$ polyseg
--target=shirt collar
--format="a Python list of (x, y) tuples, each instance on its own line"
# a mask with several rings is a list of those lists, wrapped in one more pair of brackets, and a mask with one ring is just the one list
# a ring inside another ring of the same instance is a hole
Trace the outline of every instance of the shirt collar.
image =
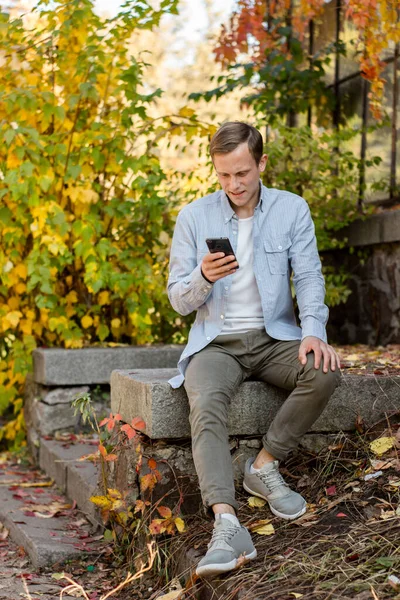
[[(222, 189), (220, 193), (221, 197), (222, 209), (225, 222), (229, 222), (236, 213), (232, 208), (227, 195)], [(263, 213), (263, 201), (266, 190), (262, 184), (260, 179), (260, 192), (259, 201), (255, 209), (259, 208)]]

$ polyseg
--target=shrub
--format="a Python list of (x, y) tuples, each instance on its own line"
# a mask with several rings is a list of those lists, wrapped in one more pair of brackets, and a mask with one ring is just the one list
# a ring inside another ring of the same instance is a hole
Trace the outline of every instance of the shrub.
[(37, 345), (77, 348), (96, 342), (116, 342), (145, 343), (165, 339), (179, 339), (181, 325), (165, 297), (167, 254), (177, 203), (177, 187), (162, 169), (152, 141), (160, 139), (171, 128), (168, 119), (155, 122), (147, 113), (161, 90), (146, 90), (145, 63), (129, 52), (129, 41), (133, 30), (153, 28), (164, 12), (176, 12), (176, 0), (162, 0), (160, 10), (154, 10), (145, 2), (127, 1), (118, 17), (106, 21), (94, 14), (91, 0), (75, 0), (65, 3), (41, 2), (29, 17), (34, 25), (0, 12), (0, 59), (2, 66), (0, 85), (0, 196), (1, 200), (0, 265), (0, 412), (9, 420), (1, 429), (0, 436), (18, 443), (23, 437), (22, 394), (25, 375), (30, 369), (32, 351)]

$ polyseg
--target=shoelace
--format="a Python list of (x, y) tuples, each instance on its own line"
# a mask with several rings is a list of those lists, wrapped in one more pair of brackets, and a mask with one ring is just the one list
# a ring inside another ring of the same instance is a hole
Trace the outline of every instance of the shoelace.
[(283, 478), (281, 474), (276, 468), (272, 470), (258, 473), (258, 476), (264, 484), (268, 487), (271, 492), (275, 489), (283, 485), (283, 486), (287, 487), (287, 484)]
[(238, 527), (232, 524), (228, 527), (223, 529), (221, 528), (214, 528), (211, 540), (207, 547), (210, 549), (215, 542), (223, 541), (227, 542), (231, 536), (235, 534), (238, 528)]

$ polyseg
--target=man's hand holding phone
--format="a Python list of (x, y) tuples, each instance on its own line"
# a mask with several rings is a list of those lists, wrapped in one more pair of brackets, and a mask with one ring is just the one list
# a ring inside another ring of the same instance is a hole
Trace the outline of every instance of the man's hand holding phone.
[(212, 283), (235, 272), (239, 266), (228, 238), (213, 238), (205, 240), (211, 252), (203, 258), (201, 269), (203, 276)]
[(230, 255), (226, 256), (222, 251), (217, 253), (209, 253), (203, 257), (201, 268), (202, 272), (206, 279), (213, 283), (218, 280), (231, 274), (235, 273), (238, 267), (238, 264), (234, 255)]

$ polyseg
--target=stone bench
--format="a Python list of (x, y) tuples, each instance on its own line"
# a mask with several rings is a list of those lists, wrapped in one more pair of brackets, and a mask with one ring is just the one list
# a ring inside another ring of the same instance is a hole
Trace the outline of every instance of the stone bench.
[[(184, 490), (182, 511), (189, 514), (198, 510), (201, 503), (190, 446), (189, 406), (184, 388), (172, 389), (167, 381), (177, 374), (177, 369), (115, 370), (111, 376), (111, 408), (113, 413), (120, 413), (124, 422), (129, 422), (135, 417), (141, 417), (146, 424), (145, 433), (152, 439), (147, 452), (155, 459), (162, 476), (153, 493), (153, 500), (163, 498), (163, 502), (173, 507), (178, 500), (177, 485)], [(357, 417), (361, 416), (366, 425), (370, 426), (389, 414), (400, 410), (400, 376), (385, 377), (346, 375), (336, 390), (323, 414), (315, 423), (310, 432), (302, 438), (301, 445), (314, 452), (342, 437), (342, 433), (354, 430)], [(240, 483), (247, 458), (256, 455), (261, 445), (261, 437), (266, 431), (288, 393), (271, 385), (256, 381), (246, 381), (239, 388), (230, 405), (228, 426), (229, 440), (235, 481)], [(137, 457), (135, 449), (126, 447), (123, 458), (115, 464), (114, 477), (114, 486), (135, 498), (143, 495), (137, 476)], [(142, 467), (142, 475), (146, 472), (146, 461)]]
[[(114, 370), (111, 376), (111, 408), (113, 413), (120, 413), (124, 421), (130, 422), (132, 418), (140, 416), (146, 424), (145, 432), (152, 440), (165, 439), (190, 438), (188, 402), (184, 388), (172, 389), (167, 381), (177, 374), (177, 369), (164, 369), (154, 369)], [(314, 424), (311, 431), (331, 433), (354, 430), (356, 419), (360, 415), (368, 427), (383, 418), (385, 414), (400, 411), (400, 376), (379, 377), (364, 375), (344, 375), (324, 412)], [(229, 415), (228, 430), (230, 436), (258, 436), (266, 432), (272, 420), (288, 393), (271, 385), (256, 381), (245, 381), (231, 401)]]
[(93, 347), (81, 349), (41, 348), (35, 349), (33, 353), (33, 379), (36, 383), (46, 386), (69, 386), (78, 385), (109, 384), (111, 373), (114, 369), (129, 369), (134, 368), (141, 369), (165, 367), (172, 367), (176, 365), (182, 351), (182, 345), (160, 345), (149, 346)]

